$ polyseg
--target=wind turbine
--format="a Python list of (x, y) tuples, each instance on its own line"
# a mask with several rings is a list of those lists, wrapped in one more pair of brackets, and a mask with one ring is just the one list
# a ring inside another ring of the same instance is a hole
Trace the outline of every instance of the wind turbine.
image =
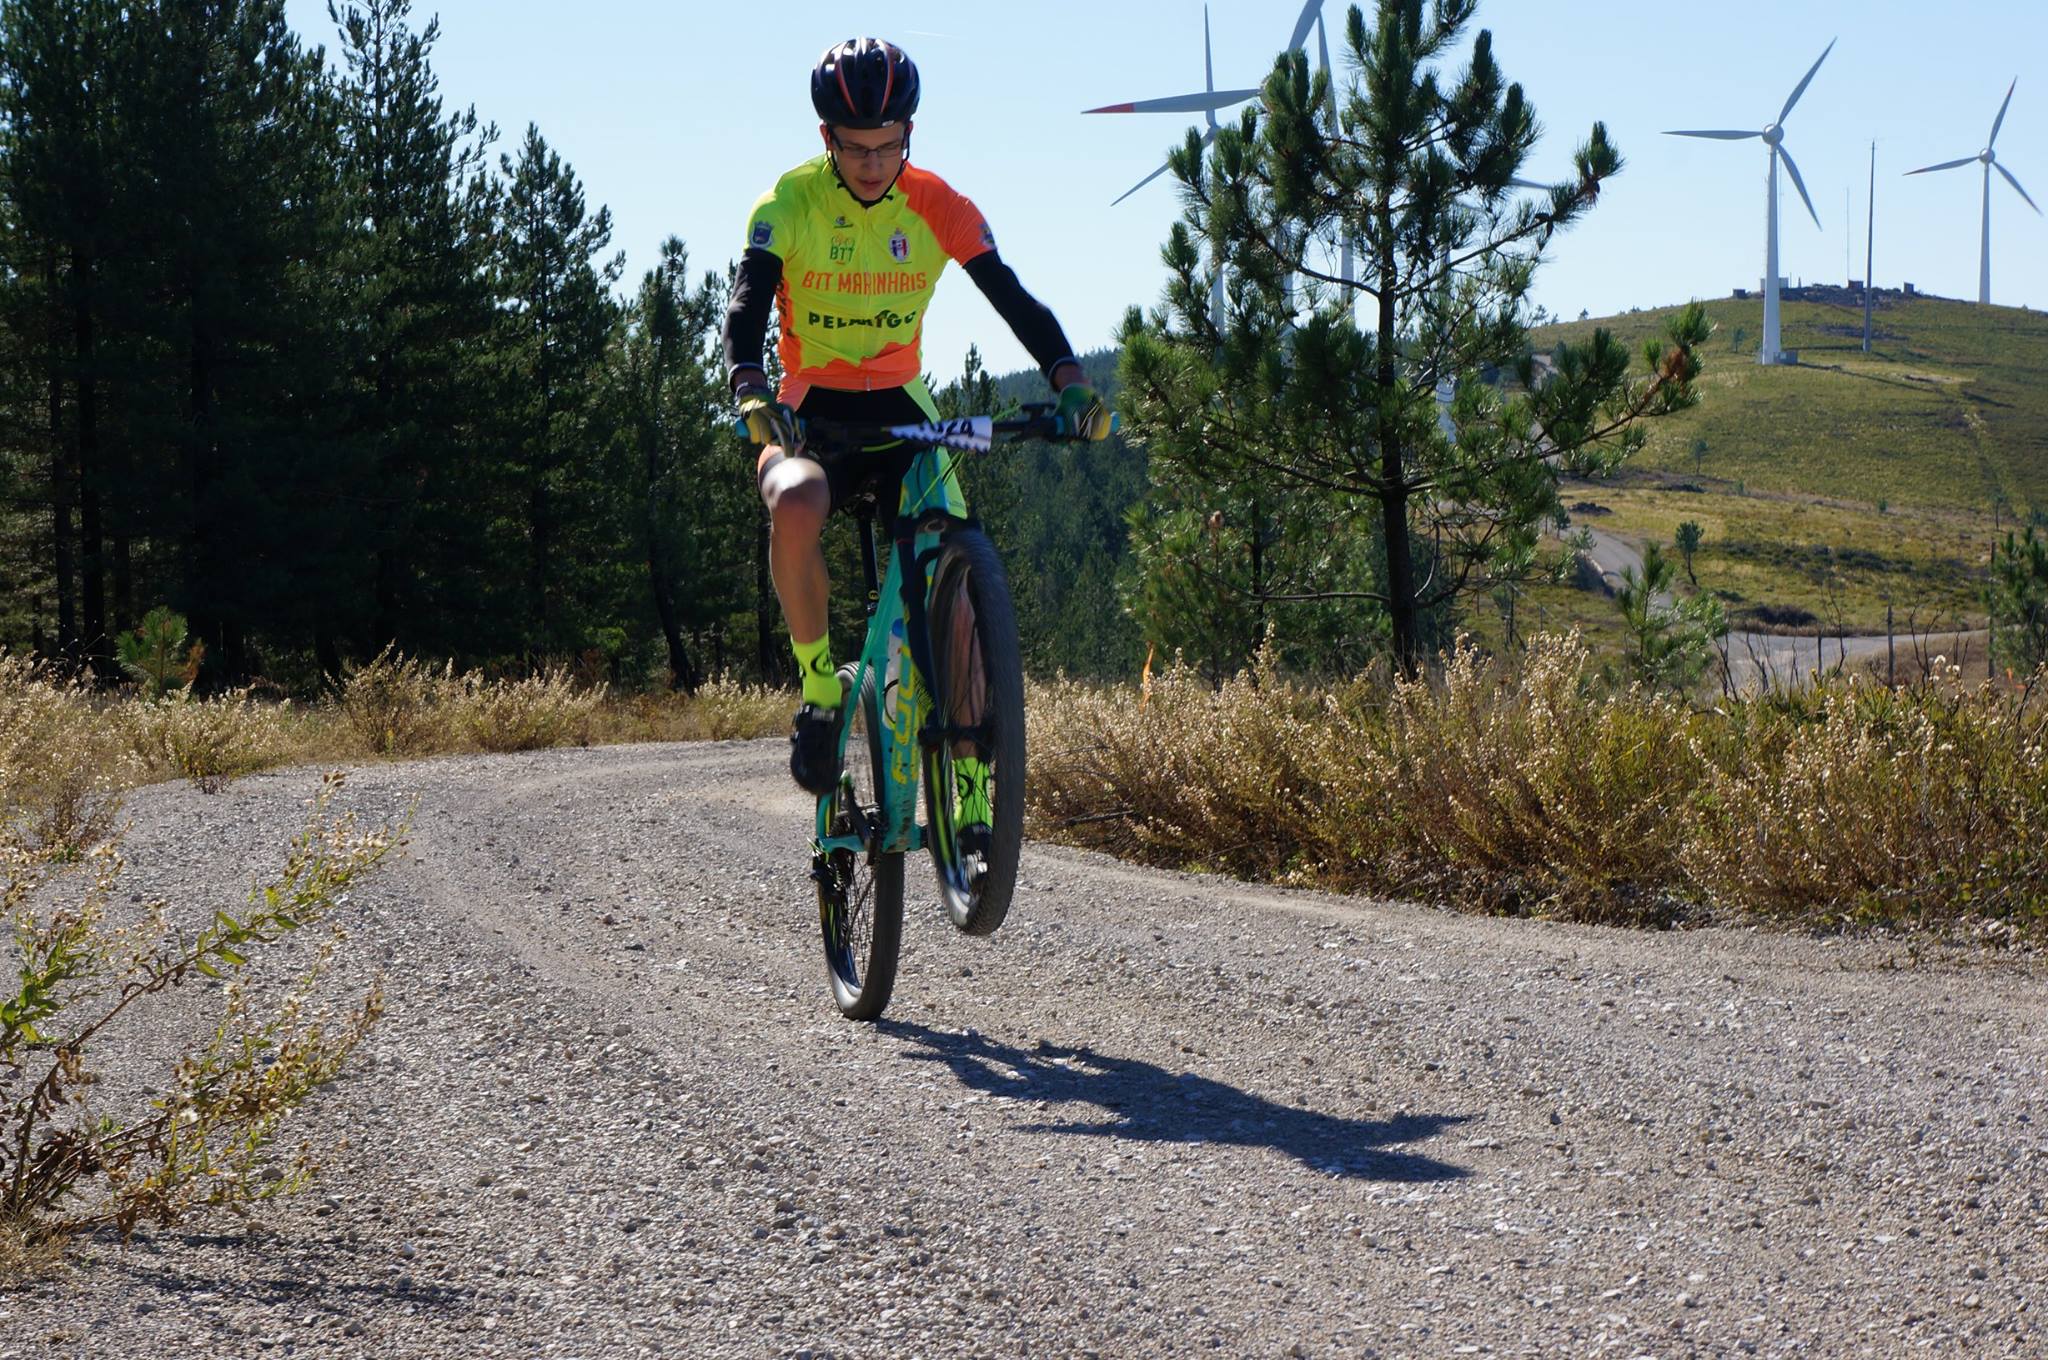
[[(1208, 6), (1204, 6), (1204, 38), (1206, 86), (1202, 92), (1115, 104), (1084, 110), (1084, 114), (1140, 113), (1149, 112), (1200, 112), (1206, 115), (1207, 129), (1200, 141), (1205, 150), (1218, 131), (1216, 111), (1257, 97), (1260, 92), (1257, 88), (1219, 91), (1215, 90)], [(1170, 162), (1157, 168), (1112, 202), (1112, 206), (1118, 205), (1170, 169)]]
[(2041, 211), (2015, 177), (2002, 165), (1998, 163), (1993, 149), (2016, 86), (2016, 76), (1995, 119), (1986, 146), (1975, 155), (1921, 168), (1906, 174), (1915, 175), (1951, 169), (1975, 162), (1983, 164), (1983, 175), (1979, 302), (1987, 305), (1990, 301), (1990, 171), (1995, 168), (2037, 213)]
[[(1259, 88), (1217, 91), (1215, 87), (1208, 7), (1204, 6), (1205, 91), (1153, 99), (1127, 102), (1085, 110), (1085, 114), (1168, 112), (1203, 112), (1207, 126), (1199, 145), (1205, 151), (1216, 135), (1219, 127), (1216, 111), (1259, 97)], [(1306, 0), (1286, 51), (1301, 49), (1311, 27), (1319, 27), (1324, 0)], [(1170, 167), (1170, 162), (1161, 165), (1113, 201), (1116, 206), (1165, 173)], [(1223, 308), (1224, 283), (1221, 268), (1217, 270), (1213, 287), (1212, 306), (1219, 323)], [(1349, 243), (1345, 248), (1345, 279), (1350, 279)], [(1323, 64), (1328, 67), (1327, 44), (1323, 48)]]
[(1817, 228), (1820, 222), (1794, 160), (1783, 144), (1784, 122), (1835, 45), (1833, 39), (1791, 93), (1777, 118), (1759, 131), (1725, 130), (1691, 130), (1666, 132), (1671, 135), (1724, 140), (1763, 139), (1770, 150), (1767, 198), (1767, 233), (1763, 339), (1758, 358), (1759, 364), (1772, 365), (1785, 361), (1780, 346), (1780, 301), (1778, 251), (1778, 195), (1777, 168), (1781, 159)]

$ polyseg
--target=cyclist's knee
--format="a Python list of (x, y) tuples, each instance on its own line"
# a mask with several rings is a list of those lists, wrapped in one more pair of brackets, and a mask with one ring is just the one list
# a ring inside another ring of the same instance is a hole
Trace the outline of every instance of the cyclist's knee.
[[(819, 535), (830, 508), (829, 492), (821, 471), (806, 477), (786, 463), (762, 480), (762, 493), (770, 514), (772, 532), (778, 537), (810, 539)], [(808, 468), (816, 470), (816, 464), (807, 464)]]

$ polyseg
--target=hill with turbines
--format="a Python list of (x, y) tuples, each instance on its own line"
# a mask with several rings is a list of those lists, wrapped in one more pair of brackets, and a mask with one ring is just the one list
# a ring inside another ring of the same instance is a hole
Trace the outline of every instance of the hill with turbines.
[[(1763, 323), (1763, 301), (1752, 295), (1707, 303), (1714, 326), (1696, 408), (1656, 423), (1644, 451), (1610, 483), (1571, 488), (1575, 524), (1636, 542), (1672, 543), (1680, 522), (1700, 524), (1705, 542), (1693, 565), (1699, 586), (1721, 597), (1738, 625), (1871, 633), (1896, 622), (1946, 627), (1980, 620), (1979, 594), (1992, 542), (2018, 522), (2048, 518), (2048, 314), (1891, 291), (1880, 292), (1874, 311), (1872, 350), (1863, 352), (1860, 296), (1841, 289), (1792, 289), (1782, 304), (1783, 347), (1799, 356), (1796, 364), (1763, 367), (1755, 361)], [(1674, 307), (1540, 327), (1530, 337), (1537, 350), (1605, 328), (1634, 347), (1661, 330)], [(1608, 611), (1566, 594), (1541, 601), (1572, 622), (1599, 626)]]
[[(1800, 356), (1796, 366), (1763, 367), (1755, 363), (1763, 304), (1753, 297), (1715, 300), (1706, 305), (1716, 333), (1706, 352), (1698, 408), (1658, 423), (1635, 466), (1761, 490), (2009, 517), (2048, 508), (2048, 314), (1884, 291), (1877, 300), (1871, 352), (1861, 350), (1862, 313), (1844, 290), (1802, 290), (1787, 298), (1782, 318), (1785, 346)], [(1561, 340), (1582, 340), (1602, 326), (1633, 347), (1662, 329), (1675, 306), (1543, 327), (1531, 334), (1538, 351)], [(1801, 300), (1817, 293), (1833, 293), (1835, 301)]]
[[(1573, 523), (1630, 545), (1672, 544), (1680, 522), (1700, 524), (1704, 537), (1692, 565), (1698, 588), (1718, 595), (1738, 627), (1857, 633), (1909, 627), (1968, 628), (1981, 625), (1980, 592), (1992, 542), (2015, 525), (2048, 513), (2048, 314), (1884, 290), (1875, 305), (1872, 352), (1863, 353), (1860, 295), (1819, 287), (1789, 290), (1782, 304), (1783, 346), (1799, 355), (1797, 365), (1759, 366), (1762, 299), (1725, 297), (1706, 304), (1715, 329), (1706, 351), (1698, 407), (1652, 424), (1646, 449), (1613, 479), (1566, 487)], [(1579, 626), (1597, 638), (1615, 627), (1614, 606), (1594, 591), (1538, 586), (1521, 601), (1518, 627)], [(1604, 327), (1634, 348), (1663, 329), (1675, 306), (1539, 327), (1530, 338), (1538, 352)], [(1045, 384), (1034, 371), (997, 380), (1005, 399), (1041, 399)], [(1114, 352), (1090, 358), (1090, 377), (1113, 392)], [(1100, 524), (1114, 524), (1136, 487), (1116, 482), (1117, 505), (1101, 507)], [(1471, 619), (1482, 637), (1499, 630), (1500, 620)]]

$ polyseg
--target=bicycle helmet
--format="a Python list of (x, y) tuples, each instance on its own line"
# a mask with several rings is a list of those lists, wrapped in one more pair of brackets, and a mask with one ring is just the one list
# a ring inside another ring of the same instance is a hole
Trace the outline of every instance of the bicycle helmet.
[(874, 37), (849, 39), (826, 50), (813, 70), (811, 81), (812, 102), (819, 117), (827, 125), (865, 130), (883, 129), (910, 120), (918, 107), (920, 91), (919, 75), (913, 62), (899, 47)]

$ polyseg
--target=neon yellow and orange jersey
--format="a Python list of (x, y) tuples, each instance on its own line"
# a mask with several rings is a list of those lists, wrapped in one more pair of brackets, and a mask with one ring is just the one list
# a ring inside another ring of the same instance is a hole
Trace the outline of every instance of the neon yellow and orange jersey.
[(907, 164), (888, 195), (866, 208), (843, 186), (827, 155), (821, 155), (787, 173), (756, 203), (749, 224), (747, 246), (775, 254), (783, 265), (777, 301), (781, 330), (779, 348), (784, 374), (782, 400), (797, 407), (811, 386), (857, 391), (909, 386), (921, 392), (921, 333), (925, 310), (948, 259), (963, 263), (995, 248), (994, 237), (975, 206), (936, 175)]

